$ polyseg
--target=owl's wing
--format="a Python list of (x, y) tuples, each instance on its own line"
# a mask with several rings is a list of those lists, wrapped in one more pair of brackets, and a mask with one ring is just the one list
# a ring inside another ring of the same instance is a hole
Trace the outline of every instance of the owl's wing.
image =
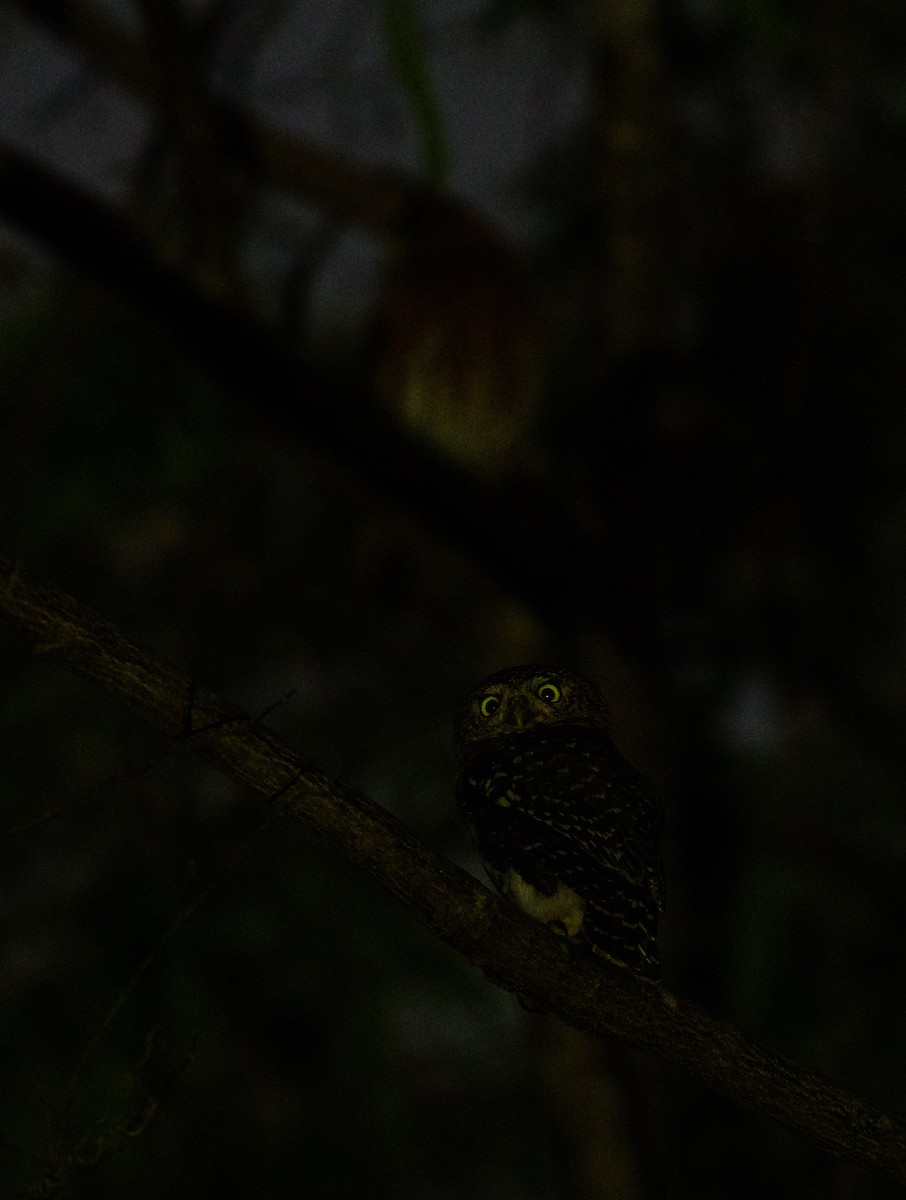
[(584, 790), (581, 799), (554, 806), (549, 816), (552, 842), (568, 844), (578, 856), (579, 848), (590, 863), (594, 863), (618, 876), (627, 883), (648, 893), (659, 911), (664, 911), (666, 899), (665, 881), (658, 847), (663, 821), (659, 801), (654, 787), (627, 764), (627, 770), (609, 778), (605, 787), (593, 778)]
[[(593, 949), (654, 979), (658, 973), (655, 939), (658, 917), (666, 898), (658, 845), (662, 819), (656, 789), (613, 750), (592, 745), (591, 751), (574, 739), (560, 748), (539, 739), (537, 755), (522, 741), (506, 772), (499, 769), (499, 757), (493, 768), (463, 771), (456, 793), (484, 866), (495, 885), (541, 921), (564, 928), (573, 939), (587, 941)], [(581, 920), (571, 907), (566, 920), (560, 920), (563, 885), (581, 899)]]
[[(474, 842), (488, 874), (498, 888), (531, 915), (609, 959), (627, 965), (647, 978), (656, 979), (659, 974), (656, 943), (658, 916), (663, 907), (663, 879), (656, 849), (652, 849), (650, 862), (643, 856), (614, 851), (603, 825), (596, 825), (593, 832), (562, 828), (542, 822), (517, 806), (486, 808), (471, 825)], [(564, 899), (563, 887), (578, 896), (579, 902)]]
[(515, 802), (488, 802), (488, 797), (465, 813), (479, 854), (492, 876), (514, 868), (529, 884), (548, 895), (554, 893), (559, 879), (583, 895), (589, 890), (612, 889), (620, 881), (648, 894), (659, 912), (664, 909), (665, 889), (657, 842), (657, 823), (649, 832), (641, 815), (638, 821), (628, 819), (620, 809), (602, 809), (585, 803), (577, 807), (574, 800), (566, 810), (552, 801), (549, 791), (539, 798), (523, 792)]
[(480, 763), (461, 773), (457, 788), (458, 802), (484, 862), (504, 870), (510, 865), (534, 872), (534, 880), (520, 871), (534, 885), (546, 877), (564, 879), (564, 870), (578, 882), (609, 874), (649, 893), (660, 912), (665, 906), (665, 885), (658, 847), (663, 821), (657, 791), (612, 747), (573, 738), (563, 746), (544, 739), (531, 749), (521, 743), (508, 771), (499, 770), (499, 758), (494, 764)]

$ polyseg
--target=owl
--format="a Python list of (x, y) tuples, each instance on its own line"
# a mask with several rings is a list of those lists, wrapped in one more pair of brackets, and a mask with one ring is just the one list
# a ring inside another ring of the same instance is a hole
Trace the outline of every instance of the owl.
[(659, 976), (656, 942), (657, 920), (665, 905), (665, 884), (658, 846), (664, 820), (655, 787), (622, 757), (610, 737), (607, 712), (599, 688), (587, 679), (556, 669), (527, 665), (500, 671), (478, 684), (458, 718), (455, 731), (459, 764), (455, 798), (486, 872), (497, 889), (525, 912), (580, 945), (653, 981)]

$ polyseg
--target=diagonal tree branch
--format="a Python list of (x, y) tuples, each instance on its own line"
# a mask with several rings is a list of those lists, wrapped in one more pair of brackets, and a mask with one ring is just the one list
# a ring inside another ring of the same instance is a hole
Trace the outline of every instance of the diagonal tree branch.
[[(651, 644), (633, 628), (645, 606), (614, 603), (605, 575), (620, 578), (623, 597), (632, 593), (632, 573), (611, 544), (604, 546), (579, 527), (556, 488), (526, 479), (509, 491), (491, 488), (396, 425), (370, 396), (351, 387), (337, 388), (316, 368), (299, 359), (253, 317), (201, 291), (194, 280), (160, 257), (120, 213), (26, 155), (0, 142), (0, 213), (71, 265), (129, 300), (167, 331), (218, 384), (293, 435), (344, 462), (369, 486), (401, 503), (546, 619), (562, 623), (565, 614), (611, 627), (628, 646)], [(544, 545), (546, 570), (537, 571), (537, 546)]]
[[(301, 439), (327, 450), (372, 487), (398, 501), (551, 625), (591, 623), (609, 630), (642, 661), (650, 659), (660, 634), (651, 625), (639, 570), (603, 525), (592, 531), (564, 496), (558, 480), (515, 479), (512, 485), (492, 489), (391, 421), (372, 397), (336, 386), (277, 341), (253, 316), (229, 307), (161, 253), (122, 213), (11, 146), (0, 145), (0, 213), (80, 272), (101, 281), (168, 328), (180, 344), (218, 383)], [(414, 216), (435, 205), (456, 219), (469, 215), (458, 201), (426, 191), (403, 175), (349, 161), (218, 98), (211, 116), (227, 132), (231, 157), (269, 184), (316, 204), (335, 217), (388, 238), (403, 236)], [(101, 77), (152, 107), (159, 103), (160, 71), (147, 47), (92, 0), (14, 0), (20, 10), (59, 37)], [(545, 570), (537, 570), (538, 546), (544, 546)], [(619, 601), (612, 584), (619, 579)]]
[(557, 1013), (566, 1023), (595, 1034), (617, 1036), (669, 1062), (677, 1063), (739, 1105), (763, 1113), (833, 1152), (906, 1181), (906, 1124), (877, 1111), (824, 1078), (747, 1040), (740, 1032), (620, 970), (610, 970), (580, 953), (564, 954), (564, 945), (554, 934), (494, 896), (470, 876), (421, 844), (401, 823), (367, 797), (295, 753), (265, 727), (177, 670), (133, 646), (113, 627), (63, 593), (27, 579), (13, 561), (0, 557), (0, 609), (40, 653), (57, 659), (116, 694), (163, 732), (183, 742), (221, 771), (266, 797), (278, 810), (303, 821), (330, 840), (347, 858), (369, 870), (442, 940), (468, 958), (499, 986), (525, 995)]
[[(258, 118), (225, 101), (217, 101), (212, 115), (229, 138), (231, 150), (237, 161), (257, 173), (272, 186), (315, 203), (334, 216), (377, 234), (397, 233), (414, 205), (419, 202), (424, 190), (400, 174), (384, 169), (359, 165)], [(162, 83), (159, 66), (146, 45), (90, 0), (14, 0), (21, 13), (42, 24), (71, 47), (98, 75), (145, 104), (158, 104)]]

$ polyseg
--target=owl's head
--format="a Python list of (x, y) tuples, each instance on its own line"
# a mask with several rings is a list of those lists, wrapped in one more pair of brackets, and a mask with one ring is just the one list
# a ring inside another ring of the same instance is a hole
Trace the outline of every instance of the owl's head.
[(608, 715), (602, 695), (596, 684), (586, 679), (561, 670), (534, 665), (504, 669), (483, 680), (472, 692), (455, 725), (456, 742), (460, 755), (467, 755), (480, 743), (502, 735), (526, 730), (541, 725), (579, 725), (608, 730)]

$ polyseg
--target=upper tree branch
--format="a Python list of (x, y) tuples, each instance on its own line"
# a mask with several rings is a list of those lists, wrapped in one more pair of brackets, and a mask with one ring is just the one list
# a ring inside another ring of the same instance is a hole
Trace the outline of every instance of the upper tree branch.
[(333, 778), (286, 746), (272, 732), (182, 673), (131, 645), (116, 629), (58, 590), (29, 581), (12, 561), (0, 557), (0, 609), (41, 653), (55, 657), (117, 694), (159, 729), (186, 744), (224, 773), (259, 792), (282, 811), (305, 822), (326, 837), (352, 861), (368, 869), (427, 926), (501, 986), (532, 998), (576, 1027), (600, 1035), (616, 1035), (684, 1068), (740, 1105), (763, 1113), (835, 1152), (906, 1181), (906, 1124), (876, 1111), (827, 1080), (746, 1040), (741, 1033), (619, 970), (609, 970), (578, 951), (565, 955), (563, 941), (491, 894), (466, 873), (420, 844), (399, 821), (347, 784)]
[[(384, 416), (372, 397), (332, 385), (324, 375), (288, 351), (251, 314), (239, 312), (209, 294), (178, 265), (168, 261), (110, 204), (80, 189), (17, 150), (0, 145), (0, 212), (83, 273), (99, 280), (168, 327), (183, 349), (228, 391), (302, 440), (327, 450), (372, 487), (398, 501), (554, 628), (587, 624), (606, 628), (643, 662), (656, 652), (659, 634), (651, 625), (639, 570), (602, 525), (591, 531), (571, 514), (560, 481), (517, 480), (512, 487), (490, 489)], [(216, 120), (234, 133), (229, 146), (236, 159), (273, 186), (284, 188), (345, 220), (384, 235), (396, 235), (427, 201), (422, 188), (400, 176), (350, 162), (272, 127), (225, 101), (216, 101)], [(152, 107), (158, 100), (158, 70), (147, 48), (90, 0), (15, 0), (19, 8), (61, 37), (100, 75)], [(456, 212), (457, 202), (435, 195), (430, 201)], [(538, 547), (543, 547), (545, 569), (538, 570)]]
[[(395, 424), (369, 396), (350, 387), (338, 389), (316, 368), (300, 360), (251, 316), (200, 291), (193, 280), (157, 255), (121, 214), (18, 151), (0, 144), (0, 212), (78, 269), (124, 296), (165, 328), (213, 379), (257, 413), (273, 420), (299, 440), (319, 447), (349, 466), (366, 484), (399, 502), (478, 564), (488, 575), (554, 625), (574, 617), (614, 628), (628, 646), (640, 642), (629, 627), (641, 606), (615, 605), (603, 571), (621, 578), (622, 596), (631, 593), (631, 574), (571, 519), (557, 490), (526, 480), (510, 491), (492, 490)], [(537, 546), (544, 545), (546, 570), (537, 571)]]
[[(248, 114), (225, 101), (216, 101), (211, 116), (229, 136), (231, 151), (237, 161), (270, 185), (315, 203), (338, 218), (378, 234), (397, 233), (414, 203), (420, 200), (423, 190), (401, 175), (382, 169), (358, 165)], [(86, 0), (14, 0), (21, 12), (39, 21), (75, 50), (98, 74), (142, 102), (154, 106), (160, 101), (159, 67), (148, 48), (98, 6)]]

